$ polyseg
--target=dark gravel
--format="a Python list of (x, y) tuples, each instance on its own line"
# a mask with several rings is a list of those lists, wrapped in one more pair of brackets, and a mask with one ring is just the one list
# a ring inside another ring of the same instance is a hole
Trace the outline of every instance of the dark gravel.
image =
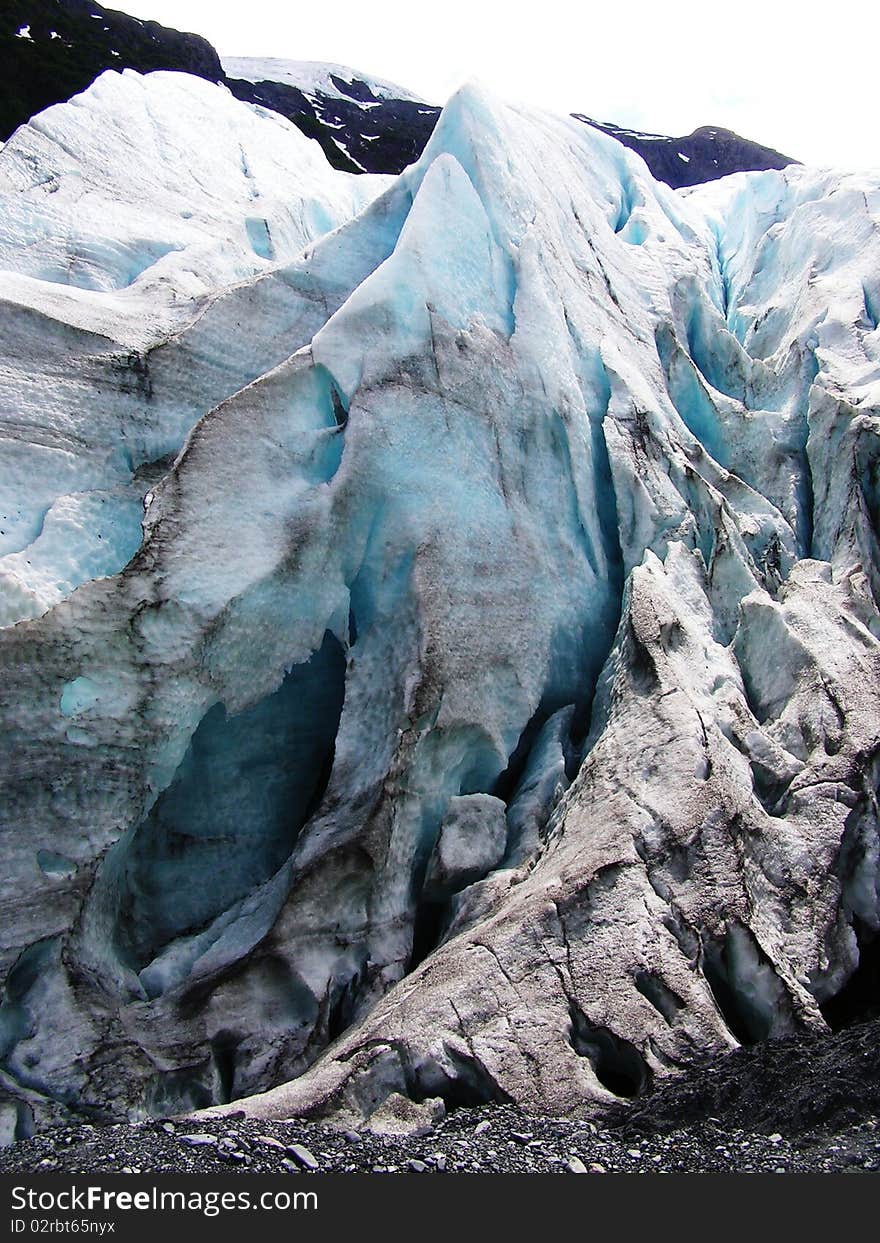
[(28, 1139), (0, 1152), (0, 1172), (210, 1173), (409, 1172), (609, 1172), (772, 1172), (783, 1173), (880, 1171), (880, 1023), (874, 1020), (830, 1036), (811, 1036), (768, 1042), (716, 1058), (663, 1087), (625, 1111), (600, 1123), (533, 1118), (506, 1104), (452, 1112), (426, 1136), (401, 1138), (342, 1131), (310, 1121), (260, 1122), (233, 1115), (103, 1126), (75, 1125)]
[(391, 1138), (343, 1133), (313, 1122), (254, 1122), (239, 1118), (183, 1120), (103, 1127), (75, 1126), (22, 1141), (0, 1154), (0, 1172), (129, 1173), (297, 1173), (310, 1171), (414, 1173), (459, 1172), (643, 1172), (755, 1172), (880, 1171), (880, 1126), (874, 1117), (835, 1132), (809, 1132), (796, 1136), (769, 1135), (726, 1126), (718, 1119), (663, 1133), (642, 1134), (589, 1124), (527, 1117), (509, 1105), (455, 1111), (423, 1138)]
[(857, 1024), (831, 1035), (808, 1035), (768, 1041), (715, 1058), (659, 1088), (629, 1111), (625, 1126), (642, 1131), (668, 1131), (715, 1116), (729, 1127), (744, 1127), (755, 1132), (795, 1135), (821, 1130), (832, 1133), (869, 1118), (880, 1117), (880, 1020)]

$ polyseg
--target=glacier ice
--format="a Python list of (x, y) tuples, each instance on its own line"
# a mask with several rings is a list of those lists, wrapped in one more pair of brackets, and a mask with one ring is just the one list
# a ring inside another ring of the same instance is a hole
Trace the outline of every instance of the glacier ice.
[[(463, 1103), (506, 1098), (552, 1114), (586, 1114), (634, 1093), (707, 1051), (824, 1024), (879, 926), (877, 801), (880, 688), (877, 443), (880, 366), (880, 187), (873, 178), (791, 167), (674, 193), (613, 138), (572, 121), (502, 104), (472, 86), (451, 98), (420, 160), (395, 179), (339, 175), (287, 124), (180, 75), (123, 73), (23, 127), (0, 154), (0, 185), (10, 206), (1, 245), (4, 523), (2, 842), (3, 1091), (43, 1124), (76, 1107), (130, 1115), (236, 1102), (256, 1114), (341, 1113), (357, 1122), (398, 1096)], [(144, 172), (161, 141), (169, 156), (155, 182)], [(97, 210), (79, 210), (86, 183)]]
[[(143, 499), (182, 447), (186, 436), (206, 410), (291, 353), (288, 333), (306, 307), (288, 306), (284, 346), (278, 349), (267, 331), (257, 349), (230, 346), (227, 337), (243, 319), (230, 302), (274, 297), (240, 285), (261, 274), (274, 287), (278, 267), (356, 213), (381, 191), (389, 178), (340, 176), (328, 169), (320, 149), (281, 116), (237, 102), (226, 89), (180, 73), (109, 72), (69, 104), (51, 107), (17, 131), (0, 155), (0, 287), (6, 367), (0, 381), (5, 466), (0, 477), (0, 622), (7, 624), (43, 613), (83, 582), (119, 571), (140, 547)], [(218, 299), (229, 307), (230, 320), (196, 345), (191, 330)], [(180, 333), (195, 345), (196, 356), (179, 357)]]
[(484, 793), (450, 797), (438, 830), (425, 877), (426, 898), (434, 891), (438, 896), (464, 888), (472, 879), (479, 879), (494, 871), (504, 856), (507, 836), (506, 807), (502, 800)]

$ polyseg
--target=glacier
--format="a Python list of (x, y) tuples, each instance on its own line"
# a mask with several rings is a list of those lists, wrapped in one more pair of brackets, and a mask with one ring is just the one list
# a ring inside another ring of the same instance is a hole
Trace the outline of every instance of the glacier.
[(18, 130), (5, 147), (0, 175), (0, 286), (4, 323), (4, 470), (0, 484), (0, 621), (7, 624), (43, 613), (84, 581), (121, 570), (141, 544), (142, 501), (153, 479), (161, 477), (208, 403), (216, 403), (250, 381), (281, 354), (273, 350), (258, 360), (218, 339), (198, 345), (199, 363), (183, 357), (159, 379), (150, 362), (159, 353), (177, 353), (179, 338), (222, 292), (267, 273), (351, 216), (380, 191), (383, 178), (335, 177), (316, 145), (278, 115), (237, 103), (228, 92), (187, 74), (104, 73), (91, 89), (67, 105), (55, 105)]
[(498, 1100), (558, 1116), (596, 1116), (713, 1051), (837, 1023), (880, 933), (878, 444), (880, 392), (880, 178), (793, 166), (676, 192), (653, 180), (639, 156), (580, 122), (505, 104), (471, 85), (452, 96), (420, 160), (395, 178), (338, 174), (290, 123), (185, 74), (123, 72), (22, 126), (0, 154), (0, 273), (3, 556), (0, 560), (2, 800), (0, 1088), (19, 1135), (78, 1113), (107, 1119), (233, 1106), (258, 1116), (329, 1115), (359, 1126), (397, 1097), (459, 1105)]

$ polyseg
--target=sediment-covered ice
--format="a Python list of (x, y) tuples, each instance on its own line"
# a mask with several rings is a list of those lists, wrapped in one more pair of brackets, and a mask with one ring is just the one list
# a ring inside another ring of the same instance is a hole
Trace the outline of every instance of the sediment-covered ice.
[[(707, 1051), (822, 1024), (847, 1011), (847, 990), (878, 931), (876, 772), (880, 699), (876, 547), (880, 241), (877, 180), (801, 169), (738, 176), (682, 195), (654, 182), (637, 155), (579, 123), (510, 107), (468, 87), (451, 99), (421, 159), (400, 176), (354, 191), (351, 179), (316, 166), (307, 140), (200, 84), (208, 130), (216, 97), (229, 142), (267, 127), (291, 142), (264, 173), (290, 244), (267, 260), (231, 187), (220, 208), (187, 182), (202, 241), (189, 243), (189, 221), (164, 235), (180, 244), (146, 270), (122, 291), (115, 243), (95, 250), (102, 283), (74, 288), (37, 269), (6, 275), (4, 366), (27, 398), (26, 436), (10, 412), (14, 451), (1, 475), (17, 525), (8, 620), (1, 634), (3, 731), (3, 1084), (26, 1126), (86, 1105), (109, 1114), (170, 1111), (246, 1098), (252, 1112), (369, 1115), (392, 1093), (464, 1103), (511, 1098), (530, 1109), (584, 1115), (635, 1093)], [(92, 89), (131, 92), (173, 129), (175, 75), (121, 76)], [(104, 532), (93, 506), (109, 491), (120, 515), (144, 497), (143, 532), (115, 520), (113, 556), (89, 561), (89, 540)], [(146, 340), (127, 300), (143, 281), (142, 307), (172, 328)], [(316, 200), (331, 205), (321, 227), (295, 229)], [(82, 250), (46, 227), (45, 256)], [(77, 126), (88, 132), (91, 103), (72, 103)], [(192, 116), (175, 142), (200, 145)], [(88, 227), (105, 240), (104, 211)]]

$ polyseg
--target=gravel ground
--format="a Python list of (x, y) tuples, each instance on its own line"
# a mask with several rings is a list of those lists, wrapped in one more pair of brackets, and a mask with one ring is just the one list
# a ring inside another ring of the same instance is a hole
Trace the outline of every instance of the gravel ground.
[(260, 1122), (235, 1114), (106, 1126), (75, 1125), (22, 1141), (0, 1152), (0, 1173), (24, 1172), (107, 1173), (149, 1173), (474, 1172), (639, 1173), (676, 1172), (880, 1172), (880, 1023), (873, 1021), (829, 1037), (803, 1037), (768, 1043), (723, 1056), (666, 1085), (626, 1112), (601, 1124), (529, 1117), (508, 1104), (453, 1111), (425, 1136), (392, 1137), (341, 1131), (310, 1121)]
[(880, 1171), (880, 1124), (873, 1118), (835, 1132), (809, 1132), (792, 1137), (751, 1133), (710, 1121), (664, 1133), (644, 1134), (562, 1121), (527, 1117), (511, 1106), (490, 1106), (457, 1111), (436, 1126), (430, 1135), (420, 1138), (392, 1138), (341, 1132), (309, 1122), (266, 1123), (236, 1118), (185, 1120), (104, 1127), (81, 1126), (63, 1129), (18, 1143), (0, 1154), (0, 1172), (131, 1173), (163, 1172), (184, 1173), (415, 1172), (627, 1172), (753, 1172)]

